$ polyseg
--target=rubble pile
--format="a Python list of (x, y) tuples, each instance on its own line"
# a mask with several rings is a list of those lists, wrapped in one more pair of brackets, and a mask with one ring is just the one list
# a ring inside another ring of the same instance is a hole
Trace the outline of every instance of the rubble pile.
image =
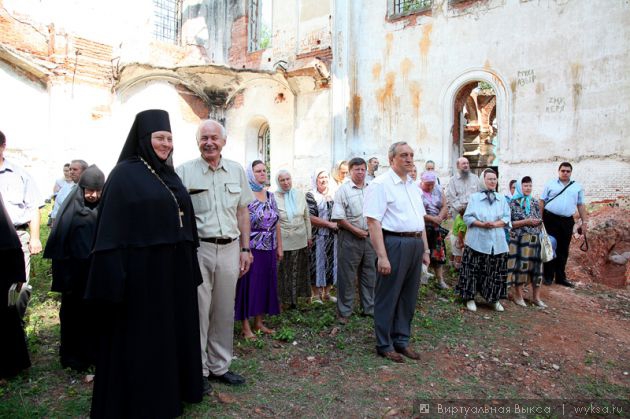
[(568, 279), (585, 283), (594, 282), (617, 288), (624, 288), (630, 286), (630, 210), (624, 207), (605, 205), (589, 214), (587, 236), (589, 250), (585, 252), (579, 249), (583, 245), (584, 239), (573, 239), (571, 244), (569, 260), (566, 268)]

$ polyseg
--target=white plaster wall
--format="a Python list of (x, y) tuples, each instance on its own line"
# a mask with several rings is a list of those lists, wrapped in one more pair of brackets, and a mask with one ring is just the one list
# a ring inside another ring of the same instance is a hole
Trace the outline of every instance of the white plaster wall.
[(294, 172), (292, 172), (294, 185), (305, 190), (310, 189), (311, 181), (311, 176), (315, 169), (320, 167), (331, 170), (334, 163), (332, 149), (330, 115), (330, 90), (322, 90), (311, 93), (300, 95), (297, 100), (296, 126), (295, 135)]
[[(630, 74), (626, 69), (630, 66), (629, 34), (630, 8), (625, 2), (608, 2), (604, 5), (596, 2), (568, 1), (499, 1), (477, 2), (465, 9), (453, 11), (447, 2), (440, 2), (429, 16), (419, 16), (415, 23), (406, 19), (390, 22), (385, 21), (387, 1), (374, 0), (353, 5), (352, 53), (359, 70), (349, 78), (357, 82), (352, 94), (361, 95), (360, 125), (357, 134), (348, 131), (348, 147), (353, 154), (360, 154), (364, 149), (385, 151), (388, 144), (399, 139), (413, 143), (418, 161), (434, 159), (445, 175), (453, 157), (443, 110), (444, 93), (453, 80), (470, 69), (490, 70), (504, 79), (508, 96), (509, 126), (499, 126), (501, 171), (508, 176), (525, 168), (534, 170), (537, 178), (555, 176), (559, 160), (573, 161), (599, 183), (609, 181), (600, 170), (593, 170), (592, 165), (618, 168), (615, 182), (624, 185), (630, 183), (627, 166), (629, 160), (627, 135), (630, 124)], [(598, 198), (598, 191), (586, 192), (590, 199)], [(414, 95), (420, 104), (416, 111), (413, 105)]]
[(187, 161), (199, 157), (199, 152), (196, 142), (196, 131), (199, 124), (195, 121), (190, 121), (185, 117), (184, 112), (188, 107), (187, 103), (181, 98), (171, 83), (161, 80), (152, 81), (139, 83), (119, 94), (112, 110), (114, 132), (110, 147), (114, 152), (107, 156), (108, 161), (106, 167), (111, 169), (115, 164), (136, 114), (147, 109), (162, 109), (168, 112), (172, 129), (174, 150), (173, 155), (173, 164), (177, 166)]
[[(294, 109), (296, 100), (287, 85), (269, 79), (259, 78), (245, 85), (243, 104), (239, 107), (228, 109), (226, 120), (226, 127), (228, 134), (227, 142), (222, 154), (227, 158), (234, 160), (245, 166), (248, 162), (261, 157), (257, 151), (259, 129), (265, 120), (269, 125), (271, 142), (270, 147), (270, 155), (271, 179), (280, 168), (293, 169)], [(284, 101), (280, 101), (276, 98), (280, 92), (284, 95)]]
[(52, 188), (54, 184), (54, 176), (61, 177), (63, 164), (59, 165), (59, 169), (55, 171), (47, 165), (50, 155), (59, 145), (59, 138), (50, 132), (49, 107), (48, 93), (45, 87), (40, 84), (30, 80), (4, 62), (0, 60), (0, 90), (3, 98), (0, 102), (0, 130), (5, 134), (7, 141), (5, 156), (25, 168), (35, 179), (42, 194), (52, 193)]
[(109, 117), (94, 112), (98, 106), (109, 106), (110, 98), (109, 90), (82, 85), (73, 86), (69, 84), (53, 85), (47, 88), (26, 78), (22, 73), (0, 61), (0, 89), (3, 93), (3, 97), (12, 99), (0, 101), (0, 128), (8, 138), (7, 156), (15, 159), (30, 171), (44, 195), (48, 197), (55, 179), (61, 177), (63, 164), (73, 159), (83, 159), (90, 163), (100, 163), (103, 157), (113, 152), (109, 149), (110, 128)]

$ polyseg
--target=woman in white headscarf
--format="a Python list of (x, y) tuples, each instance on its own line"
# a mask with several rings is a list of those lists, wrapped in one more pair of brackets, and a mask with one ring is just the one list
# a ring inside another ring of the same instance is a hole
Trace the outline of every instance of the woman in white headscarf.
[(297, 307), (298, 297), (310, 297), (308, 263), (308, 248), (312, 246), (312, 236), (310, 215), (305, 196), (302, 192), (293, 187), (291, 174), (285, 170), (280, 170), (275, 177), (279, 189), (274, 193), (280, 217), (280, 227), (283, 246), (283, 257), (278, 268), (278, 289), (280, 301), (285, 308), (293, 309)]
[(468, 228), (465, 239), (465, 246), (459, 280), (456, 290), (465, 302), (468, 310), (476, 311), (475, 297), (478, 292), (496, 311), (505, 311), (499, 300), (507, 298), (507, 267), (508, 247), (504, 227), (510, 225), (511, 215), (510, 208), (504, 195), (496, 192), (497, 180), (496, 172), (491, 169), (487, 169), (481, 174), (480, 181), (481, 191), (471, 195), (463, 218)]
[(337, 223), (330, 221), (333, 207), (333, 192), (330, 187), (330, 176), (328, 171), (324, 169), (316, 169), (312, 178), (312, 190), (306, 194), (306, 199), (309, 209), (311, 223), (313, 227), (313, 246), (310, 253), (311, 290), (312, 290), (311, 302), (322, 304), (324, 300), (336, 302), (336, 297), (330, 296), (330, 290), (336, 282), (337, 269), (336, 256), (336, 243)]

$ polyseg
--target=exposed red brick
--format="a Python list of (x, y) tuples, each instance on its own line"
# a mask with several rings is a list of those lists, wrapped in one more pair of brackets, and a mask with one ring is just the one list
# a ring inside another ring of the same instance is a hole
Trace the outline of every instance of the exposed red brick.
[(110, 86), (113, 78), (111, 62), (112, 56), (112, 49), (110, 45), (103, 44), (86, 39), (65, 34), (57, 34), (53, 24), (46, 27), (30, 22), (28, 16), (10, 16), (4, 9), (0, 9), (0, 37), (2, 44), (21, 54), (25, 60), (43, 60), (55, 65), (51, 71), (54, 76), (62, 79), (67, 82), (95, 84), (101, 86)]
[(193, 92), (185, 86), (181, 84), (176, 86), (176, 91), (188, 106), (182, 105), (182, 113), (186, 121), (191, 122), (197, 122), (208, 117), (209, 113), (209, 109), (208, 105)]
[(245, 15), (238, 18), (233, 21), (231, 32), (231, 45), (228, 54), (228, 62), (231, 67), (240, 69), (243, 68), (251, 68), (256, 69), (260, 67), (262, 56), (264, 50), (248, 52), (248, 35), (247, 31), (248, 23), (248, 16)]
[(233, 109), (237, 109), (243, 106), (244, 104), (244, 95), (242, 92), (238, 92), (233, 98), (230, 103), (230, 108)]

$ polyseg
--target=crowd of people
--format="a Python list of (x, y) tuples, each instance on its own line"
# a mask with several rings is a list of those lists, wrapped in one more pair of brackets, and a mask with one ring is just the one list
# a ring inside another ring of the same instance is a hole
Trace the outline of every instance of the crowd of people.
[[(465, 157), (457, 160), (455, 174), (444, 188), (430, 159), (418, 174), (411, 145), (398, 141), (388, 148), (389, 169), (378, 175), (379, 159), (355, 157), (338, 163), (330, 173), (325, 167), (313, 170), (310, 190), (295, 189), (290, 171), (278, 170), (271, 192), (267, 165), (259, 159), (242, 166), (221, 156), (228, 137), (225, 128), (215, 120), (201, 121), (196, 136), (200, 156), (175, 168), (172, 164), (173, 138), (168, 112), (148, 109), (136, 116), (115, 168), (107, 178), (99, 168), (77, 159), (64, 167), (64, 178), (56, 182), (51, 232), (43, 256), (52, 260), (52, 290), (61, 293), (60, 322), (61, 326), (60, 365), (79, 371), (95, 366), (91, 417), (151, 416), (170, 417), (181, 415), (183, 402), (196, 403), (212, 390), (211, 381), (241, 386), (247, 379), (231, 369), (235, 321), (240, 322), (244, 339), (275, 333), (265, 322), (266, 317), (297, 308), (300, 301), (316, 304), (335, 304), (339, 324), (347, 324), (354, 314), (373, 319), (377, 355), (398, 363), (421, 358), (410, 344), (419, 288), (430, 266), (439, 288), (449, 289), (445, 275), (448, 240), (452, 267), (459, 273), (454, 289), (469, 311), (477, 311), (477, 293), (495, 310), (501, 312), (510, 287), (514, 303), (525, 307), (524, 287), (531, 284), (533, 305), (544, 308), (540, 286), (554, 282), (573, 287), (565, 272), (576, 207), (585, 230), (586, 216), (582, 186), (571, 180), (572, 165), (561, 163), (558, 178), (546, 183), (540, 202), (532, 197), (532, 177), (526, 176), (509, 183), (515, 187), (507, 196), (497, 192), (497, 172), (487, 168), (477, 178)], [(40, 253), (39, 222), (43, 200), (28, 173), (2, 156), (7, 142), (0, 132), (0, 259), (3, 272), (0, 331), (12, 343), (0, 345), (0, 378), (10, 378), (31, 365), (24, 337), (23, 319), (30, 292), (28, 281), (30, 255)], [(541, 241), (547, 233), (556, 240), (556, 258), (543, 264)]]

